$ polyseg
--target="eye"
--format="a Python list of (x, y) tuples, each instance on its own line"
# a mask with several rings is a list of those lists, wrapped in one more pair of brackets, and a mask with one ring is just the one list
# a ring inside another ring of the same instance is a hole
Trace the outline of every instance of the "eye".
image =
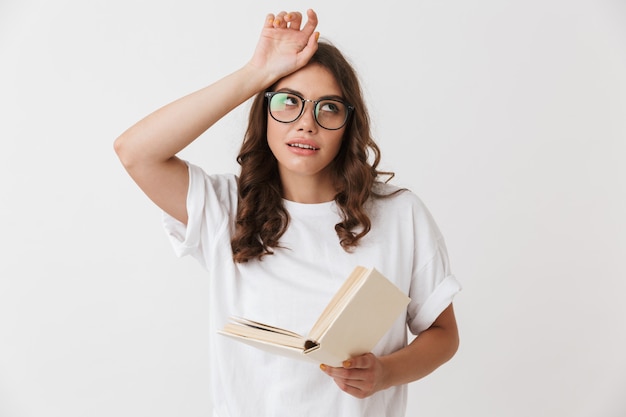
[(341, 114), (345, 112), (345, 107), (342, 102), (329, 100), (328, 101), (324, 101), (320, 102), (318, 106), (319, 112), (323, 112), (337, 114)]
[(301, 101), (299, 97), (295, 95), (287, 93), (276, 93), (271, 97), (270, 106), (270, 110), (273, 112), (284, 112), (293, 110), (298, 112), (301, 106)]
[(285, 105), (286, 106), (299, 106), (301, 101), (300, 98), (294, 95), (286, 94), (280, 94), (285, 97), (283, 97), (282, 101)]

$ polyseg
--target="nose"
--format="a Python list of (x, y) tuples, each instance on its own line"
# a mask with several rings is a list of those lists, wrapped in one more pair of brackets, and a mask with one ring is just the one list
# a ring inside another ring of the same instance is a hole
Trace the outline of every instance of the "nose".
[(311, 132), (317, 130), (317, 122), (314, 113), (315, 109), (315, 105), (312, 100), (304, 100), (304, 107), (303, 112), (300, 117), (297, 121), (298, 125), (298, 130), (303, 130)]

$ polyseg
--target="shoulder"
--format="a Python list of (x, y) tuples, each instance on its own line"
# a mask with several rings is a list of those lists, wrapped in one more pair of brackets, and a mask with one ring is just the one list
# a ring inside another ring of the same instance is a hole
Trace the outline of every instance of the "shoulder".
[(390, 184), (378, 183), (375, 187), (374, 191), (376, 195), (371, 201), (370, 214), (376, 219), (386, 224), (397, 224), (400, 228), (415, 231), (425, 232), (429, 235), (436, 239), (440, 234), (439, 229), (429, 209), (422, 199), (414, 192), (409, 189)]
[(410, 207), (427, 211), (427, 209), (424, 203), (419, 196), (410, 189), (387, 183), (383, 183), (379, 182), (374, 185), (373, 190), (375, 196), (373, 199), (377, 205), (383, 205), (388, 207)]
[(208, 174), (200, 167), (186, 161), (189, 168), (189, 172), (188, 205), (201, 206), (214, 210), (224, 206), (230, 212), (236, 208), (238, 197), (238, 177), (234, 174)]

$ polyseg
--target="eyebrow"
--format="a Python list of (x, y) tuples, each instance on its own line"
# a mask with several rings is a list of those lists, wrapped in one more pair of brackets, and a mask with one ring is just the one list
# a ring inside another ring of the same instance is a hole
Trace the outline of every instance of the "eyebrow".
[[(337, 95), (331, 95), (325, 95), (318, 98), (315, 100), (323, 100), (328, 99), (341, 101), (345, 101), (345, 98), (341, 96)], [(299, 91), (288, 88), (282, 88), (278, 90), (275, 91), (278, 92), (284, 92), (293, 94), (302, 97), (300, 98), (304, 98), (304, 95), (300, 92)]]

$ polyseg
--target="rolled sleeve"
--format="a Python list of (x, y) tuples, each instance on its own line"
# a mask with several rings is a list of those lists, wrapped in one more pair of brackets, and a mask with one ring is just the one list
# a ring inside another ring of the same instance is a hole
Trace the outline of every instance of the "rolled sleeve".
[(425, 301), (419, 310), (417, 315), (410, 321), (409, 326), (413, 334), (416, 335), (429, 328), (443, 311), (451, 304), (456, 294), (461, 290), (461, 286), (454, 275), (449, 275), (436, 287), (434, 291)]
[(163, 226), (176, 255), (180, 257), (188, 255), (195, 255), (201, 245), (202, 215), (205, 197), (204, 186), (202, 179), (203, 174), (199, 168), (191, 164), (187, 163), (189, 172), (189, 182), (186, 201), (188, 220), (186, 225), (165, 212), (162, 213)]
[(232, 175), (224, 175), (210, 176), (197, 166), (186, 162), (189, 170), (189, 183), (186, 201), (188, 219), (186, 225), (165, 212), (161, 213), (163, 226), (175, 253), (179, 257), (190, 255), (197, 259), (206, 268), (210, 253), (208, 249), (219, 235), (226, 229), (230, 216), (236, 211), (236, 177)]
[(407, 323), (412, 333), (416, 335), (429, 328), (443, 311), (450, 305), (456, 295), (462, 288), (459, 282), (451, 272), (446, 247), (441, 236), (437, 241), (437, 251), (430, 261), (418, 271), (411, 287), (410, 293), (411, 301), (408, 311)]

